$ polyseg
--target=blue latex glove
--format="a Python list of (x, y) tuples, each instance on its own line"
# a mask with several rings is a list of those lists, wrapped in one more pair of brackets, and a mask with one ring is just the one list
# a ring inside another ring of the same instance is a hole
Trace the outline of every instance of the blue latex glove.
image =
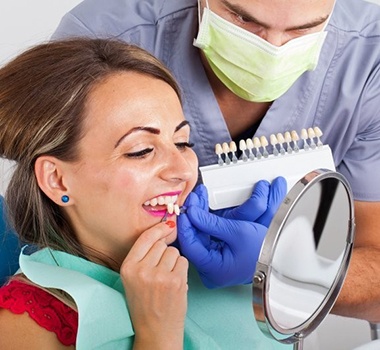
[(215, 288), (250, 283), (252, 279), (258, 257), (267, 229), (264, 225), (246, 221), (227, 219), (208, 212), (207, 189), (201, 184), (189, 196), (186, 201), (187, 212), (180, 215), (177, 221), (178, 225), (178, 242), (180, 251), (196, 268), (204, 285), (209, 288)]
[(263, 180), (257, 182), (252, 193), (251, 197), (238, 207), (231, 208), (214, 211), (214, 214), (230, 219), (253, 221), (268, 227), (274, 215), (277, 211), (279, 206), (287, 193), (287, 184), (285, 178), (281, 177), (278, 177), (273, 180), (271, 184), (267, 181)]

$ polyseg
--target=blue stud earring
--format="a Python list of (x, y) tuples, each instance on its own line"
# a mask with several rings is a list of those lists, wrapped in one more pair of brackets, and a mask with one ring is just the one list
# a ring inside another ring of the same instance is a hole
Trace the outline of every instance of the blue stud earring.
[(69, 202), (69, 196), (65, 195), (64, 194), (61, 198), (61, 200), (64, 204), (65, 203)]

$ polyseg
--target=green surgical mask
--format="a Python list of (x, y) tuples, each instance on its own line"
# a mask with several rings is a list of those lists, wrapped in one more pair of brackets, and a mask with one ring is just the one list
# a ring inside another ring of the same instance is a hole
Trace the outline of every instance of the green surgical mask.
[(212, 12), (207, 6), (204, 11), (197, 38), (194, 41), (194, 45), (203, 51), (213, 72), (230, 90), (243, 99), (254, 102), (267, 102), (272, 101), (284, 94), (305, 71), (316, 69), (319, 57), (327, 32), (323, 31), (305, 35), (290, 41), (279, 47), (271, 44), (258, 36), (231, 23)]

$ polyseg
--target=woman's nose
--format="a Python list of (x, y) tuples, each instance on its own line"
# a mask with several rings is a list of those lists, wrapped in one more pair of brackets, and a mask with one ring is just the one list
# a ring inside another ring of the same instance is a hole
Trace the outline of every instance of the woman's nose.
[(194, 175), (196, 169), (196, 163), (191, 159), (196, 157), (188, 152), (182, 152), (176, 148), (167, 153), (165, 158), (165, 164), (161, 172), (161, 176), (167, 181), (177, 181), (175, 182), (189, 181)]

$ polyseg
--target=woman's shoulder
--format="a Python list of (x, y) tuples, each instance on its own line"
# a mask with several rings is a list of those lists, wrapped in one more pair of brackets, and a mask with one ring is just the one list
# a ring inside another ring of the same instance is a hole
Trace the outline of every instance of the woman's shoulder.
[[(64, 303), (64, 296), (57, 294), (58, 292), (43, 289), (31, 283), (27, 280), (23, 278), (11, 278), (8, 283), (0, 288), (0, 307), (1, 311), (0, 318), (1, 325), (1, 319), (8, 318), (12, 321), (18, 314), (24, 316), (15, 318), (25, 323), (34, 323), (48, 331), (55, 333), (61, 343), (66, 346), (75, 345), (76, 336), (78, 327), (78, 313), (73, 308), (69, 306), (70, 300)], [(7, 312), (2, 311), (7, 310)]]

